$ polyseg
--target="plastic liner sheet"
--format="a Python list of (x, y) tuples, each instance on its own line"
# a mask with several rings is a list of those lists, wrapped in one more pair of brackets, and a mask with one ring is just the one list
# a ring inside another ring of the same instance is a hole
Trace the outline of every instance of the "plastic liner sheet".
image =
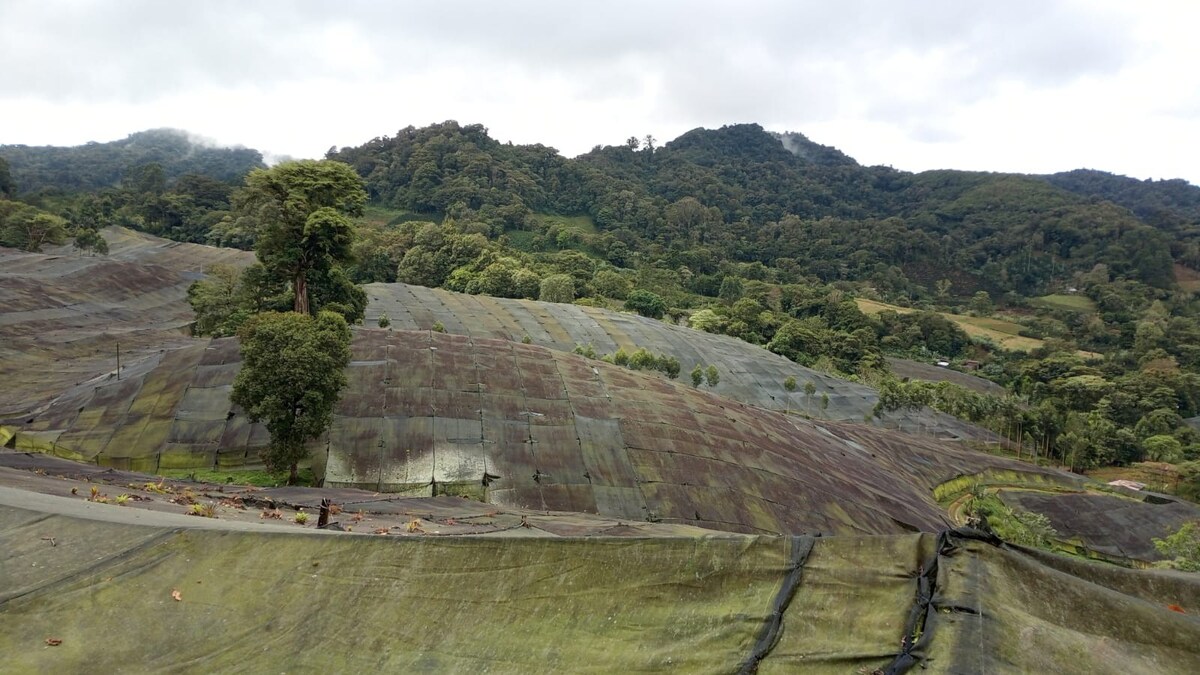
[(1200, 668), (1200, 583), (1195, 576), (1123, 569), (1034, 553), (959, 534), (813, 538), (748, 536), (525, 538), (520, 526), (502, 536), (439, 539), (244, 531), (216, 522), (200, 524), (204, 529), (126, 524), (0, 506), (0, 622), (0, 656), (13, 672), (120, 671), (135, 668), (158, 672), (278, 671), (301, 672), (636, 672), (658, 670), (705, 673), (829, 673), (901, 671), (943, 673), (1072, 672), (1107, 673), (1191, 673)]
[(986, 540), (950, 535), (950, 545), (939, 558), (937, 585), (925, 631), (932, 631), (932, 640), (918, 655), (922, 664), (931, 664), (943, 672), (1200, 673), (1200, 579), (1195, 574), (1131, 569), (1005, 546), (998, 547)]
[[(760, 534), (877, 534), (940, 530), (949, 523), (933, 494), (942, 484), (991, 471), (1004, 471), (1015, 484), (1076, 485), (1063, 474), (969, 451), (933, 439), (902, 436), (858, 425), (812, 422), (740, 403), (685, 384), (533, 345), (425, 331), (356, 331), (349, 380), (329, 433), (312, 442), (314, 472), (330, 487), (351, 487), (416, 495), (455, 494), (522, 508), (565, 510)], [(162, 364), (127, 380), (82, 388), (44, 413), (56, 426), (34, 434), (18, 427), (14, 445), (117, 468), (153, 472), (169, 468), (256, 466), (268, 434), (228, 401), (228, 378), (236, 365), (236, 342), (225, 338), (161, 354)]]
[[(816, 418), (860, 421), (871, 414), (878, 395), (869, 387), (833, 378), (800, 366), (784, 358), (728, 336), (703, 333), (643, 317), (582, 306), (476, 296), (465, 296), (447, 291), (399, 284), (368, 284), (370, 303), (366, 311), (366, 325), (374, 325), (381, 313), (389, 314), (393, 328), (427, 330), (439, 321), (447, 331), (479, 338), (499, 338), (520, 342), (527, 336), (533, 343), (567, 353), (579, 345), (591, 345), (599, 356), (623, 348), (628, 354), (642, 347), (656, 354), (670, 354), (680, 361), (683, 379), (694, 365), (717, 365), (722, 375), (715, 391), (736, 400), (767, 408), (802, 412)], [(993, 439), (987, 432), (931, 410), (895, 412), (873, 423), (938, 437)], [(817, 386), (814, 398), (787, 392), (782, 383), (790, 376)], [(819, 406), (823, 394), (829, 397), (828, 407)]]
[(1118, 496), (1094, 494), (1065, 494), (1012, 490), (1001, 490), (998, 495), (1009, 506), (1046, 515), (1057, 532), (1068, 534), (1066, 544), (1076, 543), (1084, 549), (1112, 557), (1146, 561), (1160, 560), (1162, 556), (1153, 546), (1153, 538), (1163, 538), (1177, 531), (1187, 522), (1198, 519), (1194, 505), (1174, 500), (1157, 503)]

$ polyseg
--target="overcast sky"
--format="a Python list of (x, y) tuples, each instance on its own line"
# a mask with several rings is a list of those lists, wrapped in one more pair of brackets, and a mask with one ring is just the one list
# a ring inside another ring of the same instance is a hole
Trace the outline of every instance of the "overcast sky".
[(756, 121), (768, 129), (800, 131), (816, 142), (837, 147), (865, 164), (885, 164), (907, 170), (947, 168), (1044, 173), (1086, 167), (1143, 178), (1181, 177), (1200, 183), (1200, 2), (1144, 0), (826, 0), (641, 2), (498, 1), (462, 2), (308, 1), (0, 0), (0, 143), (69, 145), (117, 139), (146, 128), (177, 127), (225, 144), (241, 144), (279, 155), (319, 157), (332, 145), (345, 146), (446, 119), (485, 124), (498, 140), (552, 145), (570, 157), (636, 135), (668, 140), (692, 128)]

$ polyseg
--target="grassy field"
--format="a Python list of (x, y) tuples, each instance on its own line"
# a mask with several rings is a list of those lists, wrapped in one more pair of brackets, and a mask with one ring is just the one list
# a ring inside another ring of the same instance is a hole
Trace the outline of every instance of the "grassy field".
[[(272, 474), (262, 469), (215, 470), (193, 469), (162, 470), (159, 475), (167, 478), (182, 479), (215, 484), (249, 485), (261, 487), (278, 487), (286, 484), (287, 477), (286, 473)], [(305, 486), (315, 485), (315, 478), (311, 468), (300, 468), (298, 485)]]
[(565, 216), (546, 214), (534, 214), (533, 217), (536, 222), (548, 226), (554, 224), (558, 224), (566, 229), (575, 231), (582, 235), (595, 235), (598, 231), (592, 217), (588, 215), (569, 216)]
[(1146, 484), (1148, 490), (1173, 494), (1180, 478), (1177, 467), (1171, 464), (1152, 462), (1141, 462), (1126, 466), (1118, 466), (1098, 468), (1085, 472), (1089, 478), (1106, 483), (1110, 481), (1119, 479), (1130, 480)]
[(1030, 299), (1030, 305), (1050, 309), (1086, 313), (1093, 313), (1096, 309), (1096, 305), (1091, 299), (1083, 295), (1071, 294), (1053, 294)]
[(1194, 270), (1185, 266), (1176, 264), (1174, 268), (1175, 277), (1179, 285), (1183, 290), (1193, 292), (1200, 290), (1200, 271)]
[[(974, 317), (947, 313), (940, 313), (945, 317), (956, 324), (972, 337), (985, 337), (1005, 349), (1028, 352), (1043, 345), (1043, 340), (1021, 336), (1018, 333), (1023, 327), (1016, 323), (999, 319)], [(891, 310), (901, 313), (911, 313), (917, 310), (860, 298), (855, 300), (862, 312), (872, 315)]]

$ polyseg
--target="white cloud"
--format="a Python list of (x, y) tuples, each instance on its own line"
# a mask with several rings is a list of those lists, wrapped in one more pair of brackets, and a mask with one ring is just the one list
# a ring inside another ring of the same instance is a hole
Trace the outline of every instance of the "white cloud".
[(1181, 176), (1200, 183), (1200, 164), (1184, 150), (1200, 146), (1200, 51), (1189, 32), (1200, 23), (1200, 6), (1189, 3), (1075, 0), (966, 3), (955, 0), (807, 2), (636, 2), (572, 3), (541, 1), (408, 3), (226, 0), (195, 3), (9, 0), (0, 5), (0, 143), (67, 144), (118, 138), (140, 129), (173, 125), (218, 140), (296, 156), (320, 156), (330, 145), (355, 145), (406, 126), (452, 119), (485, 124), (501, 140), (545, 143), (571, 155), (648, 132), (665, 141), (693, 127), (755, 121), (771, 129), (801, 131), (817, 142), (838, 147), (862, 161), (905, 169), (954, 168), (1041, 172), (1086, 166), (1143, 177)]

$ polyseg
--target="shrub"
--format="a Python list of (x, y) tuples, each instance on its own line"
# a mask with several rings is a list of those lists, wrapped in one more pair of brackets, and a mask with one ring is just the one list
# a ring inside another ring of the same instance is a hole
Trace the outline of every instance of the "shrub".
[(626, 310), (632, 311), (649, 318), (660, 319), (665, 315), (667, 307), (664, 299), (657, 294), (641, 289), (631, 291), (626, 300), (624, 306)]
[(718, 369), (713, 365), (709, 365), (705, 372), (705, 377), (709, 387), (714, 387), (718, 384), (720, 379)]

